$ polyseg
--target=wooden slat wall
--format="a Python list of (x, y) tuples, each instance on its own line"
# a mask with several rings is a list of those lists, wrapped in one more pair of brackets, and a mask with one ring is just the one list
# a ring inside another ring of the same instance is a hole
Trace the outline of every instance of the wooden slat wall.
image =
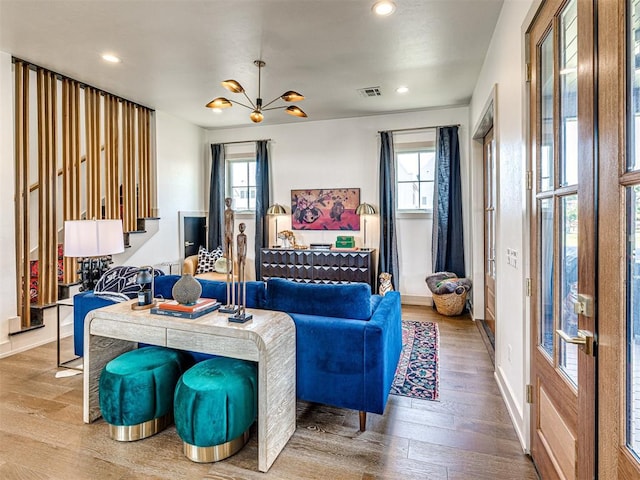
[(136, 194), (136, 176), (135, 153), (135, 109), (133, 104), (125, 101), (122, 105), (123, 113), (123, 173), (122, 184), (123, 228), (125, 232), (128, 232), (137, 230)]
[(27, 328), (31, 326), (30, 313), (30, 294), (29, 281), (30, 277), (29, 248), (28, 242), (29, 234), (28, 214), (29, 210), (29, 180), (28, 176), (29, 150), (29, 66), (21, 62), (16, 62), (14, 67), (15, 81), (15, 185), (16, 205), (15, 228), (16, 267), (17, 279), (17, 314), (21, 317), (22, 327)]
[(138, 216), (145, 218), (151, 217), (151, 166), (149, 132), (149, 111), (141, 107), (137, 107), (138, 131), (138, 170), (139, 174), (138, 211)]
[(100, 150), (100, 93), (96, 90), (89, 87), (85, 87), (85, 124), (86, 146), (86, 190), (87, 194), (86, 203), (86, 219), (102, 219), (101, 198), (101, 190), (100, 175), (101, 171)]
[[(62, 198), (63, 204), (63, 220), (76, 220), (80, 218), (81, 208), (81, 199), (80, 195), (81, 181), (80, 134), (80, 116), (79, 112), (80, 98), (80, 86), (77, 82), (67, 79), (62, 79), (62, 138), (63, 146), (62, 151), (63, 161), (62, 176), (63, 194)], [(78, 277), (77, 271), (78, 267), (76, 258), (64, 257), (64, 284), (76, 283)]]
[(105, 128), (104, 132), (105, 138), (104, 146), (105, 154), (105, 218), (110, 219), (116, 219), (120, 218), (119, 176), (119, 146), (118, 142), (119, 114), (119, 103), (117, 98), (108, 94), (104, 96), (105, 122)]
[(38, 304), (47, 305), (53, 303), (57, 300), (57, 229), (56, 220), (57, 186), (57, 88), (54, 73), (38, 68), (37, 75), (38, 124), (38, 172), (39, 182), (38, 199), (39, 217), (38, 240), (38, 256), (39, 260), (38, 275)]
[[(84, 85), (18, 59), (14, 59), (15, 83), (15, 160), (17, 305), (23, 328), (30, 328), (30, 250), (37, 247), (39, 258), (39, 305), (50, 304), (57, 300), (57, 244), (58, 240), (56, 203), (57, 176), (62, 175), (62, 220), (80, 219), (85, 212), (86, 218), (123, 218), (124, 231), (136, 231), (138, 217), (150, 217), (156, 204), (155, 179), (155, 152), (151, 145), (153, 130), (151, 111), (147, 109)], [(29, 186), (30, 171), (29, 146), (29, 103), (30, 71), (35, 68), (37, 72), (38, 150), (38, 181)], [(30, 233), (29, 217), (30, 209), (30, 191), (38, 192), (39, 228), (37, 245), (29, 245)], [(77, 282), (77, 263), (75, 259), (64, 257), (64, 283)], [(62, 143), (62, 169), (57, 173), (57, 141)], [(59, 80), (62, 84), (62, 111), (57, 111), (57, 87)], [(84, 133), (86, 142), (86, 156), (81, 156), (81, 137)], [(85, 116), (85, 130), (81, 132), (80, 123), (83, 112)], [(104, 127), (102, 126), (101, 105), (104, 96)], [(86, 160), (85, 175), (82, 175), (82, 162)], [(61, 132), (57, 132), (59, 117), (61, 117)], [(84, 90), (84, 106), (81, 101), (81, 90)], [(105, 151), (105, 160), (101, 160), (101, 150)], [(100, 181), (104, 175), (104, 187)]]

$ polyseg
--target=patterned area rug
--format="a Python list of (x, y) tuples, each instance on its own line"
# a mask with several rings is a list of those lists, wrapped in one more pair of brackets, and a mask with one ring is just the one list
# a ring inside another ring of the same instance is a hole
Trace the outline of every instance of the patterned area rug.
[(439, 333), (437, 324), (432, 322), (408, 321), (402, 321), (403, 348), (391, 389), (391, 394), (429, 400), (438, 400), (438, 359)]

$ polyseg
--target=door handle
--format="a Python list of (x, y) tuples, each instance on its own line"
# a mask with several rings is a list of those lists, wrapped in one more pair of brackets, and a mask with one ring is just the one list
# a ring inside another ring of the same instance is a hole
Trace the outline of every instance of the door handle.
[(194, 245), (196, 243), (192, 242), (185, 241), (184, 244), (185, 247), (189, 247)]
[(561, 329), (557, 329), (556, 332), (566, 343), (575, 344), (586, 354), (591, 356), (595, 356), (595, 340), (594, 335), (592, 332), (585, 330), (578, 330), (576, 338), (569, 335)]

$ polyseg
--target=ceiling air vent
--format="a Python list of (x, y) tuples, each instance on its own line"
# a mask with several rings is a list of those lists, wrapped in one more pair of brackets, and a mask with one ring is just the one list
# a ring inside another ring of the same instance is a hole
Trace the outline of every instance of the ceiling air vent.
[(362, 88), (357, 90), (362, 97), (378, 97), (382, 95), (381, 91), (379, 86), (375, 87), (370, 87)]

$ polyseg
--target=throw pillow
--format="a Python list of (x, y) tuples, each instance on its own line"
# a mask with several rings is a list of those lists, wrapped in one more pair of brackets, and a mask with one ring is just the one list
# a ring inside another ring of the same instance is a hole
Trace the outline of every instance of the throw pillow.
[(204, 247), (200, 246), (198, 252), (198, 264), (195, 274), (200, 274), (215, 271), (215, 264), (217, 260), (223, 256), (222, 249), (219, 247), (214, 250), (210, 252)]
[[(108, 299), (117, 302), (121, 302), (136, 298), (142, 286), (136, 283), (136, 278), (139, 271), (139, 267), (131, 266), (116, 266), (106, 271), (95, 285), (94, 294), (99, 297)], [(165, 274), (160, 270), (155, 269), (154, 272), (154, 277)]]
[(230, 272), (231, 268), (230, 262), (229, 262), (226, 258), (222, 257), (215, 262), (215, 272), (225, 274)]

